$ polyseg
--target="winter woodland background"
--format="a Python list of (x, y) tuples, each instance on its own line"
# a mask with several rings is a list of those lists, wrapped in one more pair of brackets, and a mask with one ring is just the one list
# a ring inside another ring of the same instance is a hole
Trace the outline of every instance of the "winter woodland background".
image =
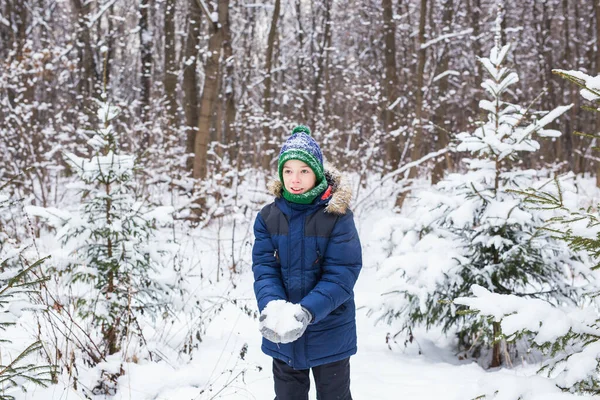
[(297, 0), (257, 2), (241, 0), (0, 0), (0, 385), (0, 399), (100, 398), (157, 399), (272, 398), (269, 359), (261, 355), (251, 271), (252, 221), (269, 198), (265, 186), (273, 174), (279, 147), (295, 124), (308, 124), (330, 163), (342, 170), (354, 193), (353, 206), (363, 245), (364, 267), (356, 289), (359, 324), (359, 354), (353, 358), (353, 391), (358, 398), (555, 399), (600, 395), (600, 330), (598, 314), (600, 235), (598, 208), (600, 177), (595, 135), (600, 129), (600, 77), (600, 2), (593, 0), (385, 0), (369, 1)]

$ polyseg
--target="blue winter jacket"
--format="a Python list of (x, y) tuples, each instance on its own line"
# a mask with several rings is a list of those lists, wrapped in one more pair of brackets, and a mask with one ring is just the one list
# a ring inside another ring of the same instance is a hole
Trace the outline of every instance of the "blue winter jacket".
[(260, 312), (272, 300), (283, 299), (302, 306), (309, 310), (314, 317), (303, 336), (294, 342), (285, 344), (277, 344), (263, 339), (262, 349), (264, 353), (285, 362), (295, 369), (304, 369), (345, 359), (357, 352), (354, 293), (353, 288), (362, 266), (361, 246), (351, 212), (348, 208), (351, 193), (349, 189), (339, 185), (340, 174), (330, 170), (325, 173), (330, 184), (328, 189), (311, 204), (302, 205), (289, 202), (281, 196), (282, 184), (278, 180), (270, 189), (277, 199), (262, 209), (256, 218), (254, 227), (255, 241), (253, 252), (254, 289)]

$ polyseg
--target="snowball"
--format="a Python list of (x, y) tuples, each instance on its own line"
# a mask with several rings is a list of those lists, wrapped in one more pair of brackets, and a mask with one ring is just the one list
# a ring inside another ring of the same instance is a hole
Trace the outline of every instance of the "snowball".
[(266, 328), (270, 329), (276, 333), (281, 335), (294, 329), (298, 329), (302, 328), (302, 323), (295, 318), (295, 315), (302, 312), (301, 306), (298, 304), (293, 304), (283, 300), (275, 300), (268, 303), (263, 312), (267, 317), (262, 323)]

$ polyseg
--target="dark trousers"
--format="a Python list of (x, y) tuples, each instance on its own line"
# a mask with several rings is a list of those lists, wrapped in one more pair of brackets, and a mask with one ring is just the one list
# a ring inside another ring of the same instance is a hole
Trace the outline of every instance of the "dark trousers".
[[(317, 391), (317, 400), (352, 400), (350, 389), (350, 369), (349, 358), (343, 360), (314, 367), (312, 369)], [(308, 395), (310, 387), (309, 369), (303, 370), (295, 370), (282, 361), (274, 358), (273, 365), (273, 371), (276, 397), (275, 400), (308, 400)]]

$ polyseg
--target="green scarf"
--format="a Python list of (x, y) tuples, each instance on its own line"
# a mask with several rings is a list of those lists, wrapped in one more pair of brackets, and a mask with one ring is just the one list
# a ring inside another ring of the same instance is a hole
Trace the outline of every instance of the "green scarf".
[(328, 186), (327, 179), (323, 178), (320, 183), (310, 190), (304, 193), (300, 194), (295, 194), (288, 192), (283, 184), (283, 197), (287, 200), (293, 203), (300, 204), (311, 204), (319, 194), (321, 194)]

